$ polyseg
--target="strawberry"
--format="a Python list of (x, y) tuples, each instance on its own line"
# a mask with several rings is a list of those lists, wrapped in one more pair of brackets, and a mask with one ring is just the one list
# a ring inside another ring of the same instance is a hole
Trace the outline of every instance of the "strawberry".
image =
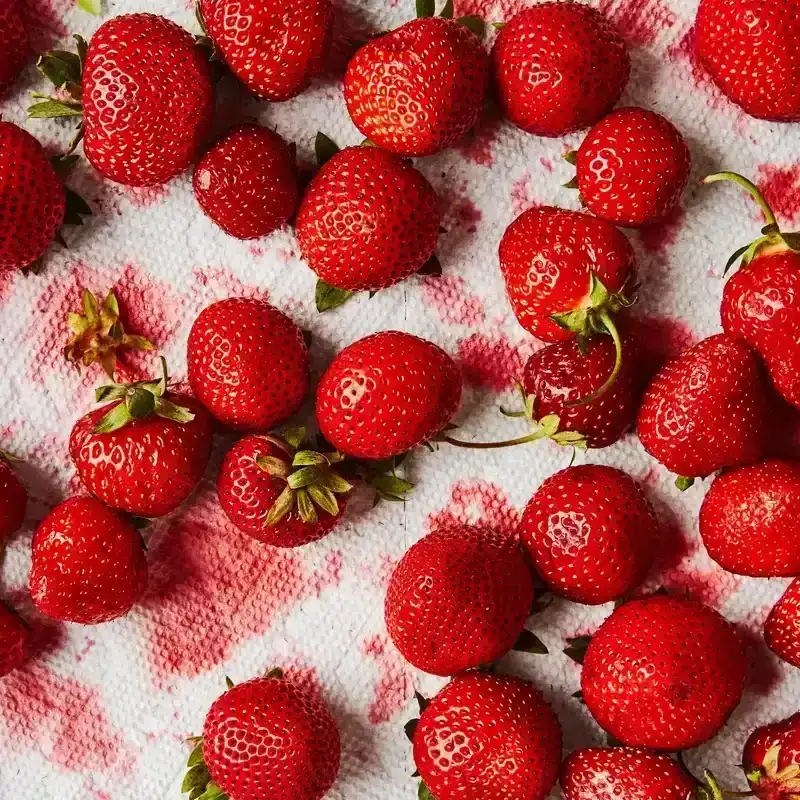
[(796, 713), (787, 719), (755, 729), (746, 742), (743, 752), (742, 765), (754, 795), (759, 800), (791, 800), (800, 794), (800, 714)]
[(741, 639), (733, 626), (709, 606), (682, 598), (656, 595), (623, 604), (603, 623), (588, 645), (583, 663), (582, 690), (587, 707), (601, 727), (625, 745), (668, 751), (682, 750), (694, 747), (716, 735), (740, 701), (749, 665)]
[(232, 128), (205, 154), (195, 168), (193, 178), (193, 188), (196, 199), (207, 216), (227, 233), (241, 240), (265, 236), (284, 225), (294, 214), (299, 202), (296, 167), (290, 146), (275, 132), (260, 126), (249, 124)]
[(358, 340), (340, 352), (322, 376), (316, 394), (316, 416), (322, 435), (339, 451), (354, 458), (373, 459), (389, 459), (431, 439), (445, 428), (459, 406), (461, 394), (461, 375), (450, 356), (431, 342), (400, 331), (384, 331)]
[(655, 222), (667, 216), (678, 204), (688, 181), (691, 168), (690, 152), (681, 134), (669, 120), (654, 112), (640, 108), (625, 108), (614, 111), (594, 126), (576, 153), (567, 157), (576, 164), (577, 187), (584, 205), (596, 216), (618, 225), (636, 227)]
[(236, 527), (262, 542), (279, 547), (295, 547), (315, 541), (327, 535), (338, 523), (347, 503), (352, 486), (330, 467), (342, 459), (338, 453), (321, 454), (303, 447), (305, 430), (297, 429), (283, 433), (283, 438), (270, 435), (251, 434), (238, 441), (225, 456), (217, 480), (217, 493), (223, 510)]
[(505, 655), (516, 643), (530, 614), (533, 600), (533, 579), (517, 539), (491, 529), (454, 523), (440, 527), (419, 541), (407, 551), (391, 577), (385, 603), (385, 616), (388, 633), (404, 658), (416, 668), (435, 675), (448, 676), (473, 668), (490, 664)]
[(391, 32), (370, 41), (358, 50), (348, 65), (344, 86), (345, 99), (350, 116), (363, 135), (380, 147), (403, 156), (424, 156), (433, 154), (455, 143), (474, 127), (482, 111), (489, 82), (489, 58), (478, 37), (460, 22), (440, 17), (427, 16), (409, 22)]
[(147, 568), (140, 534), (128, 519), (92, 497), (72, 497), (54, 508), (38, 526), (32, 541), (32, 567), (29, 581), (31, 595), (35, 604), (41, 612), (54, 619), (88, 625), (110, 621), (127, 614), (143, 593), (147, 580)]
[(764, 636), (767, 646), (784, 661), (796, 667), (800, 667), (800, 579), (794, 579), (782, 596), (772, 609), (765, 623)]
[(199, 7), (205, 29), (230, 69), (245, 86), (260, 98), (274, 102), (288, 100), (304, 91), (323, 70), (332, 32), (333, 8), (330, 0), (246, 0), (234, 3), (229, 0), (200, 0)]
[(631, 63), (623, 38), (602, 13), (588, 6), (573, 2), (544, 2), (519, 12), (502, 28), (491, 53), (498, 96), (507, 118), (519, 128), (538, 136), (557, 137), (589, 127), (606, 115), (618, 101), (629, 79)]
[(3, 48), (0, 54), (0, 98), (8, 91), (31, 56), (31, 49), (17, 0), (5, 0), (0, 6), (0, 40), (3, 44)]
[(309, 357), (302, 331), (282, 312), (262, 300), (241, 298), (230, 298), (215, 303), (203, 310), (191, 328), (188, 343), (188, 377), (195, 395), (220, 422), (236, 430), (245, 431), (265, 431), (285, 421), (299, 409), (309, 388)]
[(796, 46), (800, 33), (800, 1), (794, 0), (701, 0), (698, 8), (695, 27), (695, 53), (721, 91), (751, 116), (767, 120), (789, 122), (800, 120), (800, 54)]
[(10, 456), (0, 450), (0, 544), (22, 527), (26, 514), (28, 499), (28, 494), (9, 462)]
[[(321, 168), (311, 182), (301, 203), (296, 222), (296, 230), (303, 258), (324, 284), (348, 293), (363, 290), (376, 291), (392, 285), (419, 271), (432, 257), (438, 241), (440, 221), (437, 196), (427, 179), (407, 161), (377, 147), (350, 147), (336, 153)], [(321, 311), (333, 306), (319, 307)]]
[(620, 599), (642, 583), (653, 561), (658, 537), (658, 524), (641, 489), (626, 473), (608, 466), (586, 465), (566, 468), (545, 480), (525, 508), (518, 534), (539, 574), (554, 594), (578, 603), (597, 605)]
[(0, 679), (19, 667), (25, 662), (29, 631), (22, 619), (13, 611), (2, 603), (0, 603)]
[(700, 342), (663, 367), (646, 390), (638, 415), (637, 431), (644, 448), (670, 471), (679, 476), (678, 484), (681, 489), (688, 488), (696, 477), (705, 477), (723, 468), (757, 461), (763, 455), (768, 429), (769, 402), (760, 366), (751, 349), (729, 336), (719, 333)]
[(83, 416), (73, 427), (69, 444), (70, 454), (83, 484), (94, 495), (110, 507), (141, 517), (158, 517), (174, 511), (192, 492), (204, 474), (210, 455), (212, 439), (212, 420), (205, 408), (193, 398), (168, 391), (167, 365), (162, 358), (163, 374), (161, 381), (142, 381), (131, 384), (110, 384), (97, 389), (97, 401), (113, 401)]
[(758, 577), (789, 577), (800, 575), (800, 533), (797, 529), (795, 515), (800, 499), (800, 462), (776, 459), (768, 459), (757, 464), (728, 469), (715, 479), (703, 502), (700, 513), (700, 532), (709, 556), (727, 571), (737, 574)]
[(560, 781), (566, 800), (693, 800), (696, 796), (696, 782), (673, 759), (666, 755), (633, 748), (615, 747), (611, 748), (590, 748), (575, 750), (562, 765)]
[(280, 670), (273, 670), (265, 676), (236, 685), (229, 682), (229, 689), (212, 704), (205, 721), (203, 735), (189, 760), (189, 769), (181, 789), (192, 797), (208, 800), (228, 797), (232, 800), (320, 800), (332, 786), (338, 775), (340, 763), (340, 736), (335, 720), (318, 694), (284, 677)]
[(562, 748), (561, 729), (558, 720), (540, 691), (530, 683), (514, 677), (472, 672), (455, 678), (443, 688), (423, 711), (413, 734), (413, 755), (418, 772), (429, 792), (436, 800), (497, 800), (545, 800), (557, 780)]
[(67, 99), (46, 99), (31, 106), (29, 112), (32, 117), (84, 116), (78, 137), (83, 136), (85, 156), (99, 173), (110, 180), (129, 186), (146, 186), (164, 183), (184, 171), (197, 160), (211, 124), (214, 104), (214, 94), (209, 65), (194, 37), (171, 21), (161, 16), (140, 13), (116, 16), (101, 25), (92, 38), (87, 50), (86, 43), (78, 36), (78, 55), (56, 50), (40, 59), (40, 70), (67, 95)]

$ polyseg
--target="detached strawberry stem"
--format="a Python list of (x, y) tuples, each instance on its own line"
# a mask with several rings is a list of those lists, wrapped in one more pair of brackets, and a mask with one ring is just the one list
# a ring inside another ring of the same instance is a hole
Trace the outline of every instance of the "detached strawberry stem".
[(706, 185), (724, 181), (731, 181), (745, 188), (757, 203), (765, 215), (767, 226), (777, 226), (777, 220), (771, 208), (758, 187), (750, 180), (736, 173), (730, 172), (723, 172), (711, 175), (703, 179), (702, 183)]

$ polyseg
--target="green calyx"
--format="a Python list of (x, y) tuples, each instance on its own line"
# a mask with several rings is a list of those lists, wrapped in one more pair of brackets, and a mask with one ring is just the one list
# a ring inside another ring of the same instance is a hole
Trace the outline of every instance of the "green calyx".
[[(467, 28), (480, 38), (484, 35), (486, 26), (485, 21), (480, 17), (476, 15), (467, 15), (455, 19), (455, 22)], [(424, 18), (428, 18), (436, 16), (436, 4), (435, 0), (416, 0), (416, 15), (418, 19)], [(454, 20), (454, 4), (453, 0), (446, 0), (445, 4), (438, 15), (440, 18)]]
[(181, 424), (189, 423), (196, 417), (189, 409), (175, 404), (166, 399), (168, 388), (168, 374), (166, 360), (161, 357), (162, 375), (160, 380), (141, 381), (129, 384), (121, 384), (115, 383), (102, 386), (96, 390), (96, 402), (121, 400), (118, 404), (103, 417), (93, 430), (93, 434), (105, 434), (119, 430), (134, 420), (154, 415)]
[(181, 792), (189, 794), (189, 800), (228, 800), (228, 796), (217, 784), (213, 782), (204, 759), (202, 737), (195, 737), (188, 740), (194, 747), (187, 761), (187, 771), (181, 786)]
[(686, 491), (692, 487), (695, 482), (695, 478), (684, 476), (678, 476), (675, 481), (675, 486), (682, 492)]

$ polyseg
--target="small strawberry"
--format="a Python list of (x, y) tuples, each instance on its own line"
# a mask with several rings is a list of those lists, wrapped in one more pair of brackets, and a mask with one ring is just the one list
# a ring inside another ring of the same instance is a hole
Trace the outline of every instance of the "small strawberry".
[(653, 753), (646, 750), (622, 747), (607, 748), (588, 748), (575, 751), (563, 762), (560, 781), (566, 800), (695, 800), (697, 785), (678, 763), (665, 754)]
[(274, 102), (289, 100), (304, 91), (323, 70), (332, 32), (333, 8), (330, 0), (246, 0), (234, 3), (229, 0), (200, 0), (199, 7), (205, 29), (230, 69), (245, 86), (260, 98)]
[(212, 704), (205, 721), (203, 735), (189, 759), (188, 771), (181, 790), (199, 800), (267, 800), (319, 800), (328, 793), (338, 775), (340, 763), (340, 736), (335, 720), (322, 700), (316, 693), (285, 678), (280, 670), (272, 670), (266, 676), (235, 685), (228, 681), (229, 689)]
[(695, 44), (697, 56), (722, 92), (751, 116), (774, 121), (791, 122), (800, 120), (800, 53), (795, 45), (800, 37), (800, 0), (701, 0), (698, 8), (695, 27)]
[(91, 497), (73, 497), (55, 507), (38, 526), (32, 542), (32, 567), (29, 581), (31, 596), (40, 611), (53, 619), (89, 625), (110, 621), (127, 614), (143, 593), (147, 580), (147, 569), (141, 538), (137, 530), (127, 518)]
[(608, 466), (586, 465), (567, 468), (546, 479), (527, 505), (519, 529), (519, 535), (539, 574), (554, 594), (578, 603), (597, 605), (620, 599), (642, 583), (653, 561), (658, 538), (658, 524), (641, 489), (626, 473)]
[(393, 31), (370, 41), (358, 50), (348, 65), (344, 86), (345, 100), (352, 120), (361, 133), (378, 146), (403, 156), (424, 156), (433, 154), (455, 143), (474, 127), (482, 111), (489, 82), (489, 58), (479, 39), (463, 22), (483, 22), (472, 16), (460, 21), (430, 15), (405, 23)]
[(582, 202), (593, 215), (618, 225), (636, 227), (655, 222), (668, 215), (678, 204), (688, 181), (691, 169), (690, 152), (681, 134), (669, 120), (654, 112), (639, 108), (625, 108), (614, 111), (594, 126), (576, 153), (566, 157), (576, 165), (576, 180)]
[(17, 0), (5, 0), (0, 6), (0, 41), (4, 45), (0, 53), (0, 98), (8, 91), (31, 56), (32, 52)]
[(655, 377), (646, 391), (639, 411), (637, 431), (644, 448), (670, 471), (679, 476), (678, 484), (681, 489), (688, 488), (696, 477), (705, 477), (723, 468), (757, 461), (763, 455), (768, 429), (769, 403), (762, 371), (754, 354), (743, 344), (723, 333), (708, 338), (686, 350), (675, 360), (665, 365)]
[(543, 695), (530, 683), (514, 677), (473, 672), (456, 677), (433, 698), (422, 713), (413, 733), (413, 753), (416, 766), (424, 785), (436, 800), (545, 800), (557, 780), (562, 750), (562, 736), (559, 722)]
[(0, 679), (19, 667), (25, 662), (29, 631), (22, 619), (12, 610), (0, 602)]
[(458, 408), (461, 395), (461, 375), (450, 356), (431, 342), (400, 331), (384, 331), (358, 340), (340, 352), (320, 379), (316, 397), (316, 416), (322, 435), (339, 451), (354, 458), (373, 459), (389, 459), (431, 439), (445, 428)]
[(248, 239), (266, 236), (281, 227), (294, 215), (299, 199), (296, 167), (291, 147), (276, 133), (259, 125), (247, 124), (232, 128), (205, 154), (194, 169), (193, 186), (196, 199), (207, 216), (228, 234), (240, 239)]
[(299, 409), (309, 388), (309, 357), (302, 331), (282, 312), (262, 300), (241, 298), (229, 298), (210, 305), (198, 316), (191, 329), (188, 342), (188, 377), (195, 395), (220, 422), (236, 430), (257, 432), (266, 431), (286, 420)]
[(796, 667), (800, 667), (800, 578), (796, 578), (791, 583), (771, 611), (765, 623), (764, 636), (767, 646), (784, 661)]
[(589, 127), (606, 115), (618, 101), (628, 82), (630, 71), (630, 58), (622, 37), (603, 14), (589, 6), (574, 2), (544, 2), (519, 12), (502, 28), (492, 51), (493, 68), (499, 99), (508, 119), (519, 128), (538, 136), (557, 137)]
[(533, 602), (533, 579), (517, 539), (486, 527), (453, 524), (438, 528), (411, 547), (397, 566), (390, 581), (385, 601), (385, 616), (388, 633), (403, 657), (416, 668), (440, 676), (449, 676), (496, 661), (512, 649), (522, 632)]
[(26, 513), (28, 501), (28, 494), (10, 463), (12, 457), (0, 450), (0, 544), (19, 529), (23, 525)]
[(352, 486), (331, 468), (342, 458), (338, 453), (318, 453), (303, 447), (305, 432), (302, 428), (284, 432), (283, 437), (260, 434), (248, 435), (235, 444), (226, 454), (217, 479), (217, 493), (223, 510), (236, 527), (262, 542), (276, 547), (295, 547), (315, 541), (327, 535), (338, 523), (346, 505)]
[(800, 714), (796, 713), (787, 719), (755, 729), (746, 742), (743, 752), (742, 765), (754, 796), (760, 800), (792, 800), (800, 795)]
[(606, 620), (590, 641), (583, 661), (582, 690), (586, 705), (600, 726), (625, 745), (668, 751), (682, 750), (697, 746), (716, 735), (740, 701), (748, 669), (748, 664), (741, 639), (733, 626), (710, 607), (683, 598), (656, 595), (623, 604)]

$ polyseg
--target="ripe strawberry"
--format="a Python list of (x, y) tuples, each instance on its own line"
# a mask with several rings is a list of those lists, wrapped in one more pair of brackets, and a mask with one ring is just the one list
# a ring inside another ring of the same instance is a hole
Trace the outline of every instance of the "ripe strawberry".
[(32, 546), (32, 567), (30, 577), (30, 593), (39, 611), (55, 619), (89, 625), (110, 621), (127, 614), (146, 588), (147, 568), (140, 534), (129, 520), (92, 497), (73, 497), (55, 507), (40, 524), (34, 535)]
[(401, 454), (432, 438), (444, 429), (458, 408), (461, 395), (461, 376), (453, 360), (438, 346), (404, 332), (384, 331), (358, 340), (339, 353), (321, 378), (316, 394), (316, 416), (322, 435), (339, 451), (354, 458), (387, 459)]
[(590, 712), (602, 727), (625, 745), (668, 751), (684, 750), (698, 745), (716, 735), (740, 701), (749, 665), (741, 641), (734, 627), (710, 607), (682, 598), (657, 595), (622, 604), (602, 625), (589, 643), (583, 663), (582, 684), (583, 697)]
[(290, 148), (278, 134), (266, 128), (248, 123), (231, 129), (205, 154), (195, 168), (193, 178), (193, 187), (196, 199), (207, 216), (228, 234), (241, 240), (265, 236), (284, 225), (294, 215), (299, 199), (296, 165)]
[(558, 720), (541, 693), (530, 683), (514, 677), (472, 672), (456, 677), (439, 692), (422, 713), (413, 735), (413, 751), (415, 764), (424, 784), (436, 800), (496, 800), (545, 800), (557, 780), (562, 748), (561, 729)]
[(622, 226), (637, 227), (660, 220), (672, 211), (678, 203), (689, 179), (691, 164), (690, 152), (681, 134), (669, 120), (654, 112), (639, 108), (624, 108), (614, 111), (594, 126), (574, 156), (577, 173), (577, 184), (583, 203), (595, 216)]
[(27, 509), (28, 495), (26, 491), (9, 462), (9, 457), (0, 450), (0, 544), (23, 525)]
[(725, 472), (715, 479), (703, 502), (700, 513), (700, 532), (709, 556), (727, 571), (737, 574), (758, 577), (789, 577), (800, 575), (800, 534), (797, 530), (795, 514), (800, 500), (800, 463), (786, 460), (768, 459), (757, 464), (739, 467)]
[(338, 523), (347, 503), (352, 486), (330, 467), (342, 458), (338, 453), (321, 454), (302, 447), (306, 431), (300, 429), (286, 432), (282, 437), (253, 434), (244, 437), (226, 454), (217, 479), (217, 493), (223, 510), (236, 527), (262, 542), (276, 547), (295, 547), (315, 541), (327, 535)]
[(791, 800), (800, 794), (800, 714), (796, 713), (785, 720), (755, 729), (746, 742), (743, 752), (742, 765), (754, 795), (758, 800)]
[(265, 431), (285, 421), (298, 410), (304, 399), (309, 387), (309, 356), (302, 332), (286, 315), (260, 299), (230, 298), (212, 304), (199, 315), (190, 332), (187, 351), (188, 377), (195, 395), (220, 422), (236, 430), (245, 431)]
[(204, 474), (210, 456), (212, 440), (212, 420), (205, 408), (189, 396), (169, 392), (166, 364), (162, 358), (163, 376), (160, 381), (142, 381), (131, 384), (110, 384), (97, 389), (97, 401), (113, 401), (83, 416), (73, 427), (69, 444), (70, 454), (82, 482), (90, 492), (110, 507), (142, 517), (158, 517), (174, 511), (192, 492)]
[(472, 668), (488, 665), (505, 655), (516, 643), (530, 614), (533, 600), (533, 579), (517, 539), (489, 528), (455, 524), (439, 527), (408, 550), (393, 573), (386, 596), (385, 616), (388, 633), (404, 658), (416, 668), (440, 676), (450, 676)]
[(4, 95), (14, 82), (31, 55), (31, 49), (26, 31), (18, 5), (17, 0), (5, 0), (0, 6), (0, 40), (3, 44), (3, 48), (0, 54), (0, 98)]
[(289, 100), (304, 91), (323, 70), (332, 32), (333, 8), (330, 0), (247, 0), (235, 4), (227, 0), (200, 0), (199, 6), (205, 28), (230, 69), (245, 86), (260, 98), (274, 102)]
[(273, 670), (264, 677), (233, 686), (214, 702), (205, 720), (203, 736), (189, 760), (189, 769), (181, 789), (192, 797), (214, 798), (227, 797), (238, 800), (320, 800), (336, 781), (340, 764), (340, 737), (336, 723), (322, 699), (315, 693), (284, 678), (280, 670)]
[(796, 667), (800, 667), (800, 579), (794, 579), (771, 611), (765, 623), (764, 636), (767, 646), (784, 661)]
[(539, 574), (554, 594), (579, 603), (597, 605), (620, 599), (642, 583), (653, 561), (658, 537), (657, 522), (642, 491), (626, 473), (608, 466), (586, 465), (567, 468), (546, 479), (526, 506), (519, 530), (519, 535)]
[(574, 2), (544, 2), (519, 12), (501, 30), (492, 51), (493, 68), (499, 100), (509, 120), (524, 131), (541, 136), (557, 137), (589, 127), (609, 112), (618, 101), (629, 79), (630, 59), (623, 39), (605, 16), (591, 7)]
[(19, 667), (25, 662), (28, 639), (28, 629), (20, 617), (13, 611), (0, 602), (0, 679)]
[(433, 154), (455, 143), (474, 127), (483, 108), (489, 81), (489, 57), (476, 35), (457, 21), (432, 16), (411, 21), (391, 32), (372, 40), (358, 50), (348, 65), (344, 84), (345, 100), (352, 120), (361, 133), (380, 147), (403, 156), (424, 156)]
[(763, 455), (768, 427), (769, 404), (760, 366), (754, 354), (743, 344), (723, 333), (708, 338), (686, 350), (675, 360), (665, 365), (653, 380), (645, 393), (639, 412), (637, 429), (640, 440), (647, 451), (670, 471), (678, 475), (680, 488), (688, 488), (696, 477), (705, 477), (723, 468), (757, 461)]
[(696, 783), (673, 759), (666, 755), (633, 748), (615, 747), (611, 748), (591, 748), (576, 750), (567, 758), (562, 766), (560, 782), (564, 793), (565, 800), (688, 800), (695, 798)]
[(427, 179), (408, 162), (384, 150), (373, 147), (350, 147), (333, 155), (323, 166), (311, 182), (302, 201), (296, 222), (296, 230), (303, 258), (324, 283), (348, 292), (365, 290), (376, 291), (402, 281), (418, 271), (432, 257), (438, 241), (440, 221), (437, 196)]
[(695, 29), (696, 54), (723, 93), (750, 115), (762, 119), (788, 122), (800, 120), (800, 54), (795, 46), (800, 34), (800, 2), (795, 0), (701, 0), (698, 8)]

